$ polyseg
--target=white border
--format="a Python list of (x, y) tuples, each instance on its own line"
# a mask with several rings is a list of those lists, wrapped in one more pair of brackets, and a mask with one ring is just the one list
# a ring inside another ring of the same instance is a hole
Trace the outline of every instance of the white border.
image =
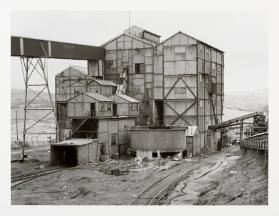
[[(83, 1), (65, 0), (49, 0), (45, 1), (31, 0), (19, 1), (6, 1), (6, 4), (1, 6), (1, 33), (0, 31), (1, 43), (1, 83), (0, 87), (1, 91), (1, 122), (0, 126), (1, 136), (1, 183), (1, 211), (3, 215), (47, 215), (51, 214), (70, 215), (78, 215), (82, 213), (93, 215), (115, 214), (128, 215), (176, 215), (180, 214), (207, 215), (213, 214), (218, 215), (279, 215), (278, 191), (279, 177), (278, 171), (279, 159), (279, 144), (276, 137), (278, 120), (278, 94), (279, 90), (278, 79), (278, 42), (279, 38), (278, 29), (278, 9), (276, 1), (243, 0), (223, 1), (219, 0), (203, 1), (178, 1), (174, 0), (170, 1), (152, 1), (148, 0), (134, 1), (129, 0), (123, 1), (93, 1), (87, 0)], [(217, 207), (209, 206), (184, 206), (148, 207), (102, 206), (62, 206), (11, 206), (10, 203), (10, 135), (10, 79), (9, 75), (10, 67), (10, 10), (23, 10), (25, 9), (50, 10), (123, 10), (131, 9), (142, 10), (267, 10), (270, 12), (269, 51), (270, 57), (269, 84), (270, 102), (269, 106), (270, 112), (270, 120), (269, 183), (269, 206), (221, 206)]]

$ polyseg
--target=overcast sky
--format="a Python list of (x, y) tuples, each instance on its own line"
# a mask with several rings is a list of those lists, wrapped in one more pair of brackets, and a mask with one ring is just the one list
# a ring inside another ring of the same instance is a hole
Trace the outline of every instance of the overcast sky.
[[(131, 11), (131, 25), (135, 25), (160, 35), (162, 41), (180, 30), (224, 51), (225, 53), (225, 92), (250, 90), (268, 87), (268, 14), (264, 12), (241, 12), (195, 11), (191, 12), (167, 11)], [(81, 12), (61, 11), (52, 12), (48, 11), (30, 12), (14, 11), (11, 16), (11, 34), (13, 35), (67, 42), (94, 45), (100, 45), (115, 36), (123, 32), (129, 25), (129, 11), (85, 11)], [(51, 91), (54, 91), (54, 76), (68, 66), (73, 65), (86, 66), (86, 61), (81, 61), (49, 59), (48, 63), (49, 79)], [(23, 78), (19, 58), (12, 57), (11, 60), (11, 84), (12, 88), (24, 88)]]

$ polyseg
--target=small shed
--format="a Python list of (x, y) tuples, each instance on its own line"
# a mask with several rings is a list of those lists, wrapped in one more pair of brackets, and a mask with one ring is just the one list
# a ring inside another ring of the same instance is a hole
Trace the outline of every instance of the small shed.
[(198, 126), (188, 126), (188, 128), (186, 130), (186, 142), (187, 156), (190, 157), (194, 156), (195, 155), (200, 153), (200, 148), (201, 150), (200, 143), (200, 138), (198, 128)]
[(137, 100), (127, 95), (121, 94), (118, 94), (111, 96), (112, 101), (113, 99), (113, 115), (124, 116), (139, 116), (139, 105), (141, 103)]
[(93, 93), (98, 93), (104, 95), (108, 97), (114, 94), (115, 94), (117, 87), (118, 86), (114, 83), (110, 81), (106, 80), (96, 79), (94, 79), (89, 83), (88, 88), (88, 92)]
[(112, 115), (112, 100), (109, 98), (97, 93), (82, 93), (72, 98), (68, 101), (67, 114), (69, 118), (83, 118), (88, 117), (86, 118), (107, 117), (111, 117)]
[(51, 165), (59, 165), (74, 166), (91, 162), (97, 162), (98, 158), (98, 140), (96, 139), (68, 139), (70, 140), (65, 140), (57, 143), (51, 144)]

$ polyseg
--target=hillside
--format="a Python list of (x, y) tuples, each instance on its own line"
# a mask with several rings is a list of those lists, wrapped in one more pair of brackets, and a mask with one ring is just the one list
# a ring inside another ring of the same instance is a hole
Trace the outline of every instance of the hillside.
[[(19, 140), (22, 140), (23, 127), (24, 111), (24, 99), (25, 91), (22, 89), (11, 89), (11, 135), (12, 147), (17, 147), (13, 143), (16, 139), (16, 110), (17, 112), (18, 126), (19, 136)], [(54, 114), (51, 114), (44, 119), (44, 120), (39, 123), (33, 128), (28, 131), (34, 133), (51, 133), (49, 134), (36, 134), (27, 136), (27, 142), (31, 145), (40, 145), (43, 143), (48, 142), (48, 136), (54, 137), (53, 133), (55, 132), (55, 127)], [(38, 120), (42, 117), (47, 114), (48, 111), (34, 111), (28, 112), (27, 119), (27, 127), (31, 126)], [(42, 107), (50, 107), (50, 103), (49, 98), (47, 93), (44, 93), (34, 101), (34, 105), (31, 106)], [(34, 96), (30, 92), (30, 96), (28, 97), (28, 101), (32, 100)], [(54, 94), (51, 95), (54, 101)]]
[[(21, 89), (11, 89), (11, 109), (16, 109), (20, 108), (24, 106), (25, 90)], [(34, 104), (39, 107), (50, 107), (50, 104), (49, 97), (46, 90), (44, 90), (44, 92), (38, 97), (34, 100)], [(32, 100), (34, 98), (34, 94), (38, 93), (40, 91), (34, 91), (34, 93), (33, 93), (30, 91), (28, 91), (28, 101)], [(52, 92), (52, 98), (54, 102), (54, 95)]]
[(227, 108), (237, 110), (248, 111), (252, 112), (257, 111), (264, 111), (268, 109), (268, 89), (256, 89), (258, 90), (248, 91), (241, 91), (229, 92), (225, 94), (225, 96), (224, 107)]

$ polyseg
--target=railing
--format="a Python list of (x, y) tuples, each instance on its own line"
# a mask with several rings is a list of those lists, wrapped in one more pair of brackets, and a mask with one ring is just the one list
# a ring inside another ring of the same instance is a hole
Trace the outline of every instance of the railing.
[(268, 133), (262, 133), (264, 134), (252, 136), (247, 138), (240, 142), (240, 146), (246, 148), (262, 150), (268, 150)]
[(95, 111), (90, 111), (86, 112), (86, 117), (96, 117), (96, 115)]

